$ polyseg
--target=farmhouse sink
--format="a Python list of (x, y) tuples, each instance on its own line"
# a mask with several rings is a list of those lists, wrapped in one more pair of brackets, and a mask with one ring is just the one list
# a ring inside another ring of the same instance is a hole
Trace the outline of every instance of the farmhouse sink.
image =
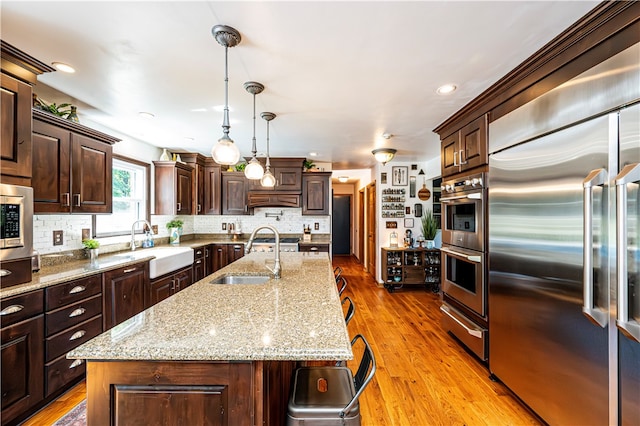
[(210, 282), (212, 284), (260, 284), (264, 283), (273, 277), (266, 275), (225, 275), (221, 276)]
[(155, 258), (150, 260), (149, 274), (150, 280), (173, 271), (192, 265), (194, 260), (194, 253), (192, 249), (188, 247), (163, 247), (165, 246), (145, 249), (141, 249), (123, 254), (117, 255), (114, 257), (130, 260), (135, 260), (151, 256), (155, 256)]

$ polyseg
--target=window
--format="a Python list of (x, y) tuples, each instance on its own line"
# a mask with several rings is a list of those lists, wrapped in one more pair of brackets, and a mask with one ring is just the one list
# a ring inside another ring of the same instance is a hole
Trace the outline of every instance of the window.
[(112, 169), (113, 176), (112, 180), (113, 190), (113, 212), (109, 215), (93, 215), (93, 226), (97, 237), (101, 237), (121, 235), (129, 235), (134, 221), (141, 219), (150, 220), (149, 203), (149, 175), (150, 168), (148, 164), (120, 156), (114, 155)]

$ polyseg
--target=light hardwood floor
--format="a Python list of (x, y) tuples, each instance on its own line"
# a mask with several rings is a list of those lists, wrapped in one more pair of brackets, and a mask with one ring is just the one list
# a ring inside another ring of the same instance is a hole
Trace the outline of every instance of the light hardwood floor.
[[(378, 368), (374, 379), (366, 389), (360, 402), (363, 426), (480, 425), (539, 425), (543, 424), (515, 399), (502, 384), (491, 381), (486, 367), (466, 351), (440, 327), (440, 297), (420, 287), (405, 288), (389, 294), (385, 289), (377, 287), (374, 281), (352, 257), (334, 257), (334, 266), (341, 266), (349, 284), (344, 294), (350, 296), (356, 306), (355, 316), (349, 324), (349, 335), (363, 334), (372, 345)], [(27, 426), (50, 425), (71, 409), (85, 397), (84, 381), (26, 422)]]

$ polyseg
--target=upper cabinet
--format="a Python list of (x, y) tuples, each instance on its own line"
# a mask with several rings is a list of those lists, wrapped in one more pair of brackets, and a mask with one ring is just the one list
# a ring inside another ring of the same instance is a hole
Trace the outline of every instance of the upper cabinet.
[(303, 188), (302, 195), (302, 215), (330, 215), (330, 182), (331, 172), (308, 172), (303, 174), (302, 179)]
[(247, 203), (247, 180), (244, 175), (244, 173), (236, 172), (222, 172), (221, 183), (222, 181), (221, 195), (222, 199), (221, 204), (221, 213), (224, 215), (245, 215), (249, 214)]
[(0, 41), (1, 47), (0, 104), (0, 171), (3, 183), (31, 186), (31, 165), (32, 145), (31, 141), (32, 121), (32, 85), (36, 83), (37, 75), (55, 70), (53, 68), (27, 55), (4, 41)]
[(487, 147), (488, 140), (487, 129), (487, 117), (484, 115), (459, 130), (441, 140), (441, 168), (443, 176), (448, 176), (478, 167), (482, 166), (488, 163)]
[(34, 197), (34, 213), (81, 213), (88, 214), (112, 212), (112, 144), (120, 140), (73, 122), (33, 108), (32, 161), (32, 182)]
[(205, 163), (203, 176), (204, 184), (204, 202), (203, 213), (209, 215), (217, 215), (221, 214), (221, 166), (213, 161), (211, 157), (205, 158)]
[(203, 155), (196, 153), (179, 152), (181, 158), (184, 162), (192, 167), (194, 171), (193, 175), (192, 190), (192, 206), (191, 208), (192, 214), (198, 215), (202, 214), (206, 214), (204, 206), (205, 200), (205, 158)]
[(193, 192), (194, 168), (189, 165), (178, 162), (170, 161), (154, 161), (155, 181), (155, 215), (190, 215), (194, 213), (193, 208)]
[[(261, 186), (259, 180), (251, 180), (249, 184), (249, 191), (280, 192), (287, 192), (300, 194), (302, 190), (302, 173), (304, 158), (270, 158), (270, 169), (276, 180), (276, 184), (274, 188), (268, 188)], [(260, 163), (264, 165), (264, 159), (259, 159)]]

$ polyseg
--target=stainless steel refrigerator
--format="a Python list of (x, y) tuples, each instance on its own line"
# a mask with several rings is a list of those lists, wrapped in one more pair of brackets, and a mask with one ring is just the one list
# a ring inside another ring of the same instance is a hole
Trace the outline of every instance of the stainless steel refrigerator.
[(489, 370), (548, 423), (554, 425), (639, 425), (640, 418), (640, 209), (640, 45), (635, 45), (492, 123), (489, 128), (489, 297)]

